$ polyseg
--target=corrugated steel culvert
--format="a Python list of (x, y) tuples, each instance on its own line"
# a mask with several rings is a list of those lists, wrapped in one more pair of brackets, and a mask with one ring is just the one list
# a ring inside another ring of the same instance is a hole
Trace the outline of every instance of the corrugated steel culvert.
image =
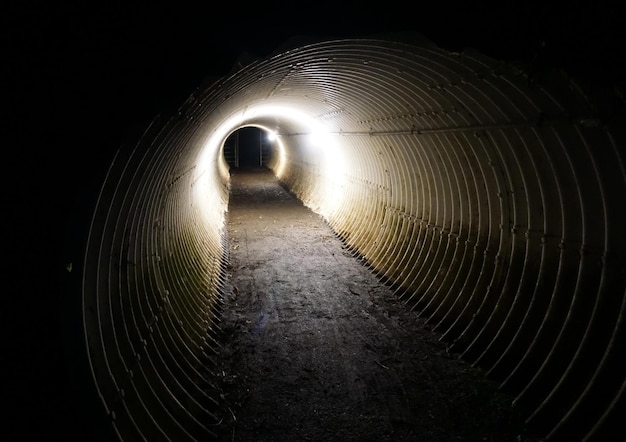
[(282, 51), (250, 64), (235, 73), (199, 88), (171, 118), (155, 120), (133, 149), (119, 150), (104, 184), (94, 217), (85, 258), (83, 290), (85, 335), (95, 383), (116, 431), (124, 439), (210, 439), (216, 391), (212, 386), (210, 363), (215, 350), (225, 257), (224, 228), (230, 178), (222, 150), (227, 136), (243, 126), (255, 126), (278, 134), (270, 169), (308, 206), (325, 217), (339, 236), (382, 277), (389, 281), (409, 308), (418, 310), (464, 359), (485, 369), (528, 413), (528, 422), (549, 440), (606, 440), (605, 435), (624, 415), (626, 372), (620, 360), (625, 338), (626, 237), (621, 230), (626, 223), (623, 199), (626, 192), (623, 118), (606, 118), (569, 77), (555, 72), (534, 83), (522, 70), (474, 52), (451, 53), (427, 43), (404, 43), (380, 38), (317, 42)]

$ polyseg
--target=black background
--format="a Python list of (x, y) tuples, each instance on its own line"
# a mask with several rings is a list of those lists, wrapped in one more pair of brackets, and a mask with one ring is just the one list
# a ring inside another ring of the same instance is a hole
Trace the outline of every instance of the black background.
[(3, 105), (3, 174), (2, 199), (4, 231), (3, 289), (1, 318), (4, 330), (2, 349), (4, 415), (3, 440), (34, 440), (58, 435), (64, 440), (83, 440), (96, 425), (89, 411), (89, 388), (81, 378), (80, 327), (79, 281), (80, 269), (70, 273), (65, 270), (66, 263), (80, 261), (86, 225), (111, 158), (121, 144), (132, 139), (158, 114), (169, 115), (206, 77), (219, 77), (229, 72), (242, 53), (265, 56), (292, 37), (361, 37), (387, 32), (415, 31), (447, 49), (458, 51), (470, 46), (496, 58), (520, 61), (537, 69), (560, 67), (606, 84), (623, 84), (625, 15), (623, 6), (605, 7), (596, 2), (582, 6), (521, 2), (431, 2), (279, 2), (105, 2), (38, 2), (5, 3), (0, 9)]

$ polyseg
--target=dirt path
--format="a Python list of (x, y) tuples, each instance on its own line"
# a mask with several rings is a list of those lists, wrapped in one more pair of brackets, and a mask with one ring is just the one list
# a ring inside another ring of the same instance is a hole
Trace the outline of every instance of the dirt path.
[(446, 348), (415, 314), (404, 310), (391, 293), (360, 261), (349, 254), (324, 221), (284, 190), (269, 172), (261, 170), (233, 172), (228, 228), (230, 251), (228, 294), (222, 320), (225, 345), (218, 368), (223, 404), (220, 441), (537, 441), (523, 435), (523, 425), (510, 406), (510, 400), (482, 377), (482, 373), (447, 353)]

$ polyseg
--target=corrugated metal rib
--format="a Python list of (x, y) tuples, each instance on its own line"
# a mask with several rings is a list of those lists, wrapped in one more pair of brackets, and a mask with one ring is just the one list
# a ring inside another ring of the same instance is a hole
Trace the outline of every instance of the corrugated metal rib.
[[(599, 123), (593, 107), (568, 78), (556, 73), (540, 85), (530, 83), (523, 72), (472, 51), (456, 55), (430, 46), (418, 47), (398, 42), (359, 39), (314, 43), (254, 62), (232, 75), (198, 89), (169, 122), (156, 121), (133, 150), (121, 150), (112, 166), (95, 213), (85, 261), (84, 301), (86, 334), (95, 381), (118, 432), (125, 440), (140, 436), (181, 440), (210, 438), (216, 403), (209, 371), (219, 316), (222, 264), (225, 258), (222, 231), (228, 180), (214, 135), (237, 114), (236, 128), (251, 124), (275, 128), (282, 138), (287, 160), (270, 162), (281, 180), (308, 205), (321, 213), (350, 249), (391, 285), (408, 308), (417, 310), (463, 358), (481, 367), (513, 395), (535, 430), (557, 441), (571, 437), (598, 440), (624, 411), (626, 374), (618, 359), (625, 340), (624, 309), (626, 240), (621, 230), (626, 221), (621, 202), (626, 191), (623, 121)], [(282, 114), (254, 113), (262, 105), (295, 109), (325, 128), (346, 164), (337, 177), (324, 170), (323, 152), (307, 146), (307, 124)], [(197, 186), (206, 186), (211, 203), (203, 202)]]
[(199, 228), (191, 229), (188, 194), (181, 185), (188, 176), (179, 169), (180, 146), (186, 143), (188, 137), (184, 129), (172, 122), (166, 124), (155, 122), (152, 129), (126, 158), (118, 157), (103, 189), (90, 235), (90, 247), (86, 255), (84, 289), (85, 329), (94, 372), (101, 395), (116, 431), (125, 439), (172, 440), (205, 439), (213, 435), (208, 424), (214, 421), (215, 402), (207, 361), (218, 304), (216, 286), (207, 282), (207, 272), (218, 273), (211, 267), (223, 254), (219, 238)]

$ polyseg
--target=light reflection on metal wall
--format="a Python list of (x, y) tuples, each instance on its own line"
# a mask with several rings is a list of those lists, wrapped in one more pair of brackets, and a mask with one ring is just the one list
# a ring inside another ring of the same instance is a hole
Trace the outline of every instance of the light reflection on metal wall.
[[(113, 164), (96, 211), (85, 264), (84, 299), (85, 328), (94, 375), (104, 404), (122, 438), (210, 439), (216, 404), (210, 369), (219, 314), (222, 268), (225, 257), (223, 230), (229, 178), (220, 148), (226, 133), (248, 124), (276, 130), (285, 154), (270, 164), (283, 182), (308, 205), (321, 213), (353, 252), (393, 286), (408, 308), (417, 309), (461, 357), (485, 369), (527, 411), (529, 424), (554, 441), (572, 436), (596, 440), (624, 413), (626, 373), (618, 359), (625, 340), (624, 308), (626, 273), (623, 198), (626, 192), (623, 121), (598, 120), (597, 111), (567, 77), (554, 73), (546, 82), (532, 85), (522, 71), (473, 52), (453, 54), (428, 45), (418, 46), (382, 40), (343, 40), (304, 45), (254, 62), (232, 75), (199, 88), (169, 121), (155, 121), (132, 152), (121, 151)], [(324, 130), (331, 151), (309, 146), (312, 121)], [(267, 111), (274, 106), (308, 115), (310, 122)], [(328, 159), (334, 149), (342, 156), (341, 168)]]

